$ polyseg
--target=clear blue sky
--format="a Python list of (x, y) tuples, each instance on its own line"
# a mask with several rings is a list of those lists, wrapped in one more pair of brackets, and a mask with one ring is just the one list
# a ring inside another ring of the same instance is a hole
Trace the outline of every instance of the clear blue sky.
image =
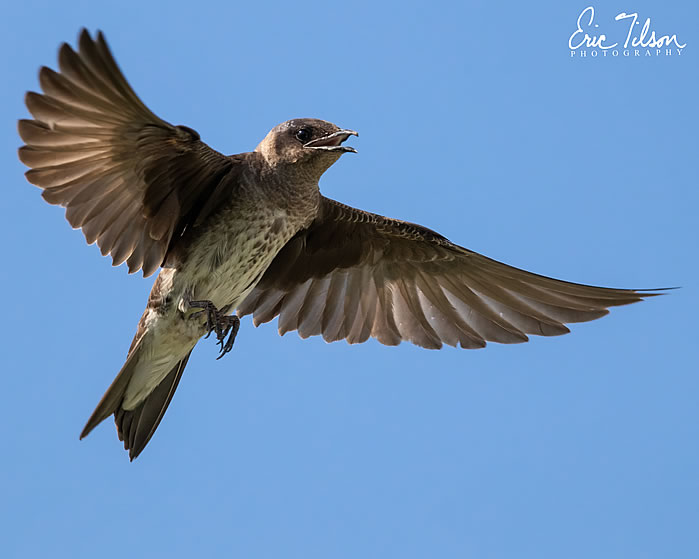
[[(674, 33), (687, 45), (681, 57), (571, 59), (567, 41), (586, 2), (428, 3), (373, 6), (361, 2), (283, 3), (225, 2), (8, 2), (0, 20), (0, 96), (3, 266), (0, 270), (3, 300), (0, 506), (3, 557), (72, 557), (429, 558), (693, 558), (699, 556), (699, 353), (697, 346), (699, 203), (697, 166), (699, 9), (696, 2), (601, 2), (596, 5), (600, 27), (612, 26), (616, 13), (635, 10), (660, 34)], [(671, 295), (615, 311), (600, 321), (574, 326), (572, 335), (474, 351), (384, 347), (373, 341), (359, 346), (277, 335), (274, 323), (256, 329), (245, 318), (234, 351), (219, 362), (212, 339), (198, 345), (164, 421), (142, 457), (130, 464), (108, 420), (81, 443), (77, 434), (123, 361), (152, 282), (113, 268), (25, 181), (17, 153), (16, 119), (26, 117), (23, 91), (36, 88), (39, 65), (55, 66), (58, 45), (75, 41), (80, 26), (104, 30), (118, 61), (139, 95), (161, 118), (195, 128), (211, 146), (228, 154), (252, 149), (271, 127), (292, 117), (319, 117), (359, 131), (358, 155), (347, 155), (322, 178), (324, 194), (365, 209), (425, 224), (460, 244), (520, 267), (574, 281), (622, 287), (683, 286)]]

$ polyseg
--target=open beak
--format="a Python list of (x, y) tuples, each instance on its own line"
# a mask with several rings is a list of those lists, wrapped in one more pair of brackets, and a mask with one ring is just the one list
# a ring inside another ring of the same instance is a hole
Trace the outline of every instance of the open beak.
[(357, 131), (343, 129), (336, 132), (309, 142), (304, 144), (304, 148), (336, 152), (350, 152), (357, 153), (356, 149), (349, 146), (344, 146), (341, 144), (351, 136), (358, 136)]

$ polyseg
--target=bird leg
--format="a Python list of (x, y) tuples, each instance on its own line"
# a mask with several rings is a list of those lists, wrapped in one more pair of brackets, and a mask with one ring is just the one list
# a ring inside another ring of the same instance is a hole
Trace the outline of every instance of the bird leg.
[(190, 301), (189, 306), (195, 308), (201, 308), (202, 310), (192, 315), (193, 318), (205, 312), (207, 317), (206, 326), (208, 332), (205, 338), (208, 338), (212, 332), (216, 332), (217, 342), (221, 348), (217, 360), (221, 359), (224, 355), (231, 351), (240, 325), (240, 319), (235, 315), (225, 315), (220, 312), (211, 301), (206, 300), (202, 301)]

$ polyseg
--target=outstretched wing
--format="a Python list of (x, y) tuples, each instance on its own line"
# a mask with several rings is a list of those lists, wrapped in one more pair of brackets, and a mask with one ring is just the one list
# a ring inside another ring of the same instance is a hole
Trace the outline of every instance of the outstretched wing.
[(113, 58), (101, 32), (93, 39), (85, 29), (80, 34), (78, 52), (65, 43), (59, 50), (59, 73), (43, 66), (38, 74), (43, 93), (27, 92), (25, 102), (35, 120), (19, 120), (19, 134), (26, 145), (19, 149), (20, 160), (31, 168), (26, 174), (28, 181), (42, 188), (45, 201), (66, 207), (66, 218), (74, 228), (81, 228), (89, 244), (97, 242), (103, 255), (110, 254), (115, 266), (127, 261), (129, 273), (142, 269), (145, 277), (151, 274), (162, 264), (172, 240), (177, 238), (188, 225), (195, 223), (205, 200), (222, 193), (221, 184), (236, 161), (213, 150), (201, 141), (195, 131), (183, 126), (173, 126), (154, 115), (140, 100), (128, 84)]
[(319, 215), (310, 227), (298, 233), (279, 253), (255, 288), (237, 310), (241, 316), (252, 313), (255, 326), (279, 316), (279, 333), (297, 329), (302, 337), (321, 334), (327, 342), (344, 339), (351, 343), (360, 343), (372, 336), (385, 345), (398, 345), (403, 339), (426, 348), (438, 349), (444, 344), (466, 348), (483, 348), (488, 340), (501, 343), (520, 343), (528, 340), (527, 334), (551, 336), (570, 332), (564, 323), (591, 321), (606, 314), (609, 307), (628, 304), (656, 294), (651, 290), (612, 289), (570, 283), (530, 273), (495, 261), (456, 245), (437, 233), (421, 226), (369, 213), (323, 198)]

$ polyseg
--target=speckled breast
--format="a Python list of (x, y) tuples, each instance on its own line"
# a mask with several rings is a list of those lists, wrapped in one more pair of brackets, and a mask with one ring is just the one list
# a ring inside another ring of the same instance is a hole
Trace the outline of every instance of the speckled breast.
[(219, 309), (232, 312), (255, 286), (276, 255), (301, 226), (298, 220), (291, 219), (284, 210), (243, 212), (238, 208), (233, 208), (209, 227), (190, 248), (188, 257), (178, 271), (175, 283), (181, 283), (191, 300), (209, 300)]

